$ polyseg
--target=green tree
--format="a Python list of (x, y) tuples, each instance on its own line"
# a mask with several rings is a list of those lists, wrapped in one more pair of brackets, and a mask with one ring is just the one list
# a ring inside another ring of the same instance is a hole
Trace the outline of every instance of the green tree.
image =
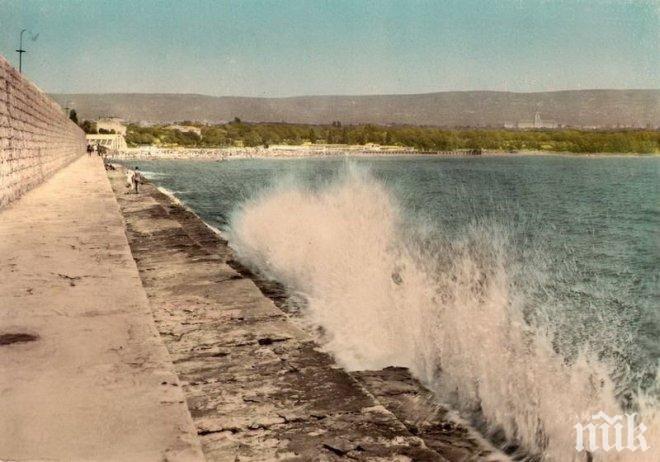
[(315, 132), (313, 128), (311, 128), (309, 129), (308, 138), (311, 143), (316, 143), (317, 139), (316, 133)]
[(96, 124), (93, 122), (88, 120), (84, 120), (80, 125), (84, 132), (88, 134), (97, 134), (98, 132), (96, 128)]

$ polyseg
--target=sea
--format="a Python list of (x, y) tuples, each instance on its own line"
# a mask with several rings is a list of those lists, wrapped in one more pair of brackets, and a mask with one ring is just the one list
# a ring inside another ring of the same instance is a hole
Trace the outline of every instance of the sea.
[(360, 370), (404, 366), (442, 401), (488, 436), (514, 442), (534, 457), (555, 461), (586, 460), (576, 452), (576, 425), (603, 411), (607, 416), (635, 415), (635, 423), (643, 425), (650, 450), (596, 451), (593, 460), (660, 460), (658, 402), (659, 391), (660, 323), (658, 272), (660, 260), (660, 158), (639, 156), (499, 156), (444, 157), (438, 156), (241, 159), (218, 162), (167, 160), (124, 162), (129, 167), (138, 166), (154, 184), (171, 192), (210, 225), (221, 231), (242, 263), (285, 286), (293, 299), (301, 300), (301, 315), (317, 334), (319, 343), (347, 370)]

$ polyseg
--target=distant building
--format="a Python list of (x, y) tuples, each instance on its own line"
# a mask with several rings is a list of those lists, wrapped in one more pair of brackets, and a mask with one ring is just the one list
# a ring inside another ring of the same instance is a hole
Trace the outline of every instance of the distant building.
[(98, 131), (102, 130), (113, 131), (117, 134), (125, 136), (127, 129), (123, 119), (111, 117), (106, 118), (101, 118), (96, 121), (96, 127)]
[(201, 128), (195, 126), (183, 125), (172, 124), (165, 127), (166, 129), (177, 130), (183, 133), (195, 133), (200, 136), (201, 136)]
[[(558, 123), (552, 120), (543, 120), (541, 117), (539, 112), (536, 112), (533, 121), (520, 121), (517, 123), (515, 128), (522, 129), (541, 129), (546, 128), (550, 129), (559, 127)], [(510, 123), (505, 124), (505, 128), (513, 128)]]
[(124, 136), (121, 134), (87, 134), (86, 139), (89, 144), (102, 146), (112, 151), (122, 150), (128, 148)]

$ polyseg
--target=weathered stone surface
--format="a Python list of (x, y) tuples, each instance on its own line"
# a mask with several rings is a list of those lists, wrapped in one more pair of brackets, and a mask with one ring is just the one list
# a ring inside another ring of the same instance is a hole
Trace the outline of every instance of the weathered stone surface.
[(379, 371), (361, 371), (351, 373), (359, 381), (414, 434), (422, 438), (429, 447), (450, 461), (509, 460), (506, 456), (486, 442), (482, 437), (461, 422), (450, 410), (438, 403), (433, 394), (416, 381), (405, 368), (390, 367)]
[(322, 351), (292, 318), (301, 315), (289, 304), (285, 289), (277, 283), (253, 274), (234, 259), (226, 243), (194, 214), (148, 184), (140, 196), (122, 194), (121, 181), (113, 180), (126, 221), (130, 243), (157, 318), (160, 331), (165, 338), (183, 384), (189, 406), (208, 460), (272, 460), (278, 458), (304, 460), (336, 460), (346, 458), (362, 460), (406, 460), (495, 461), (508, 459), (445, 407), (404, 368), (389, 368), (379, 371), (346, 372), (338, 368), (333, 359)]
[(249, 280), (226, 263), (229, 253), (226, 245), (197, 217), (147, 183), (140, 194), (126, 194), (122, 172), (109, 172), (125, 221), (129, 242), (152, 307), (158, 328), (171, 354), (206, 456), (208, 460), (337, 460), (350, 457), (360, 460), (446, 460), (411, 432), (352, 377), (336, 366), (332, 358), (320, 350), (308, 334), (289, 321), (287, 316)]

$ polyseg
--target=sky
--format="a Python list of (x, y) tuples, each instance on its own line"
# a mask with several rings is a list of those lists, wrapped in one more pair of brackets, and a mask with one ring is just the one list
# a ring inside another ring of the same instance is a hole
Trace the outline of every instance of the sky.
[(268, 0), (0, 0), (0, 54), (17, 66), (19, 33), (24, 28), (39, 34), (35, 42), (24, 34), (24, 72), (43, 89), (55, 93), (184, 93), (273, 97), (328, 94), (406, 94), (456, 90), (545, 91), (600, 88), (660, 88), (660, 0)]

